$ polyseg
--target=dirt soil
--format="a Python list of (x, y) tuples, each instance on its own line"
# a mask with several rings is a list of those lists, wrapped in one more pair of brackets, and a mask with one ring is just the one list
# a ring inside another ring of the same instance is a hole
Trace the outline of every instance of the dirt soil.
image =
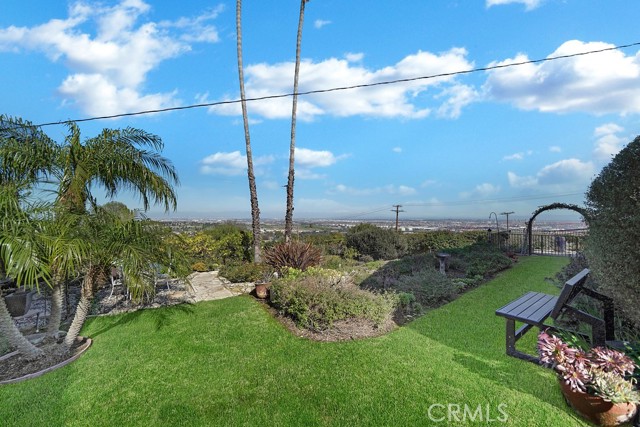
[(15, 354), (0, 362), (0, 381), (4, 381), (17, 378), (38, 372), (56, 365), (65, 361), (75, 356), (83, 351), (87, 343), (85, 339), (77, 341), (69, 353), (63, 352), (61, 344), (53, 343), (37, 345), (45, 352), (44, 356), (32, 361), (28, 361), (21, 354)]

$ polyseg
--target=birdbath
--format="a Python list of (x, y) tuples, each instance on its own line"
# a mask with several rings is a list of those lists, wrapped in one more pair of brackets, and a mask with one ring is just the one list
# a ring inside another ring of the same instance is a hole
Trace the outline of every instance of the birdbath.
[(439, 260), (439, 269), (440, 273), (445, 274), (446, 274), (447, 265), (448, 263), (448, 259), (450, 258), (450, 254), (444, 253), (437, 253), (436, 255)]

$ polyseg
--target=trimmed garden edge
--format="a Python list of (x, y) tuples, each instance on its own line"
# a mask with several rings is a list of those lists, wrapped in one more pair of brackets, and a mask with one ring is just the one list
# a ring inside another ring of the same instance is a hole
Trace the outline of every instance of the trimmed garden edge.
[[(36, 372), (25, 375), (21, 377), (0, 381), (0, 386), (10, 384), (21, 382), (30, 379), (35, 378), (65, 366), (78, 359), (92, 344), (92, 339), (87, 337), (78, 337), (79, 340), (84, 340), (84, 341), (75, 354), (69, 358), (57, 364)], [(18, 353), (17, 350), (1, 357), (0, 361), (7, 359)]]

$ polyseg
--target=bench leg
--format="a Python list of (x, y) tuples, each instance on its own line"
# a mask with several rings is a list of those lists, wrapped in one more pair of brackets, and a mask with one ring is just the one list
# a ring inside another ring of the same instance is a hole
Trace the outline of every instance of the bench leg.
[(507, 318), (506, 321), (506, 354), (510, 356), (514, 357), (537, 364), (539, 364), (539, 359), (536, 357), (517, 350), (516, 343), (527, 331), (533, 327), (533, 325), (525, 325), (516, 332), (515, 325), (515, 320)]

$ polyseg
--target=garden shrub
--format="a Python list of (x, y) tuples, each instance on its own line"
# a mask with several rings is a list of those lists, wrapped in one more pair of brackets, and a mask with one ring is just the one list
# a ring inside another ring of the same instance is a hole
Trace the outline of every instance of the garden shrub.
[(348, 257), (344, 254), (346, 247), (344, 233), (336, 232), (323, 232), (321, 233), (303, 233), (300, 238), (304, 242), (313, 244), (316, 247), (320, 248), (324, 255), (330, 255), (343, 256)]
[(198, 272), (204, 272), (208, 271), (207, 265), (205, 263), (201, 262), (197, 262), (191, 265), (192, 270)]
[(424, 307), (431, 308), (437, 307), (445, 303), (453, 300), (458, 294), (460, 289), (460, 285), (455, 283), (430, 265), (411, 271), (407, 271), (405, 266), (393, 266), (386, 268), (388, 264), (376, 274), (371, 276), (362, 282), (361, 287), (368, 289), (382, 291), (394, 291), (400, 293), (409, 293), (413, 295), (417, 303)]
[(233, 224), (221, 224), (204, 230), (192, 235), (183, 235), (179, 245), (182, 250), (195, 262), (201, 262), (209, 266), (216, 264), (238, 264), (252, 261), (252, 238), (249, 232)]
[(320, 250), (311, 244), (297, 241), (292, 241), (288, 243), (279, 243), (272, 247), (265, 249), (263, 254), (264, 262), (271, 266), (279, 272), (286, 267), (298, 269), (303, 271), (310, 267), (318, 266), (322, 260), (322, 256)]
[(346, 259), (336, 255), (325, 255), (322, 259), (320, 266), (326, 269), (331, 269), (341, 271), (348, 268), (356, 266), (358, 262), (352, 259)]
[(299, 326), (316, 331), (330, 329), (334, 323), (341, 320), (356, 319), (363, 319), (372, 321), (376, 326), (380, 326), (390, 319), (395, 309), (397, 302), (396, 296), (392, 294), (376, 294), (359, 288), (347, 278), (334, 271), (318, 269), (313, 269), (293, 278), (285, 278), (279, 279), (273, 283), (270, 289), (270, 298), (272, 303), (283, 315), (290, 316)]
[(620, 315), (626, 319), (634, 330), (640, 330), (640, 311), (637, 304), (640, 299), (640, 252), (637, 245), (640, 240), (640, 199), (638, 189), (640, 185), (640, 136), (638, 136), (617, 154), (592, 182), (586, 195), (586, 202), (588, 213), (589, 234), (587, 238), (586, 253), (592, 273), (601, 290), (612, 298)]
[(346, 243), (348, 248), (355, 249), (361, 256), (369, 256), (376, 260), (384, 259), (387, 260), (399, 258), (405, 254), (407, 249), (407, 242), (404, 236), (390, 229), (383, 229), (372, 224), (362, 223), (348, 230), (346, 234)]
[(473, 244), (486, 238), (486, 231), (466, 231), (436, 230), (434, 231), (429, 231), (407, 234), (406, 237), (408, 244), (408, 253), (415, 254), (429, 252), (434, 252), (446, 250), (453, 248), (462, 248)]
[(465, 248), (459, 249), (452, 249), (448, 251), (452, 256), (449, 266), (452, 267), (452, 263), (458, 263), (465, 268), (464, 272), (466, 277), (481, 276), (485, 278), (496, 273), (512, 266), (513, 262), (505, 253), (495, 246), (485, 242), (479, 242)]
[(268, 266), (263, 264), (249, 263), (225, 265), (220, 267), (219, 274), (226, 279), (233, 283), (254, 282), (263, 280), (265, 277), (270, 276), (271, 268)]

